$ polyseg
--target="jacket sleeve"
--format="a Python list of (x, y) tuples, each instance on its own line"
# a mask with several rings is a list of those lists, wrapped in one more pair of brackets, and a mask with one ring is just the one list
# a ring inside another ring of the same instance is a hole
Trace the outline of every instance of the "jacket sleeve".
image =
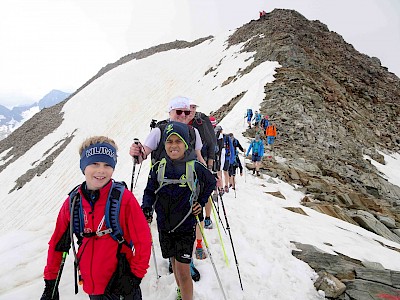
[(200, 205), (204, 207), (207, 202), (209, 197), (216, 187), (216, 179), (214, 175), (203, 165), (200, 163), (196, 162), (196, 168), (195, 168), (197, 176), (200, 186), (202, 186), (200, 193), (197, 200), (200, 204)]
[(59, 212), (56, 223), (55, 229), (51, 238), (48, 244), (49, 244), (47, 259), (47, 263), (44, 269), (44, 279), (48, 280), (52, 280), (56, 279), (62, 258), (62, 252), (60, 252), (55, 250), (57, 244), (61, 238), (68, 228), (69, 224), (70, 217), (69, 202), (69, 196), (63, 204)]
[(144, 192), (142, 203), (142, 209), (145, 208), (152, 208), (155, 202), (156, 196), (155, 192), (157, 189), (159, 185), (157, 180), (157, 176), (156, 169), (158, 168), (159, 162), (155, 163), (157, 164), (154, 164), (149, 173), (147, 184), (145, 189)]
[(140, 278), (144, 277), (149, 267), (149, 263), (151, 252), (151, 237), (150, 228), (147, 222), (136, 198), (130, 191), (126, 189), (124, 195), (126, 198), (127, 204), (126, 221), (128, 229), (129, 234), (126, 238), (129, 243), (133, 244), (134, 250), (134, 254), (129, 261), (132, 273), (136, 276)]

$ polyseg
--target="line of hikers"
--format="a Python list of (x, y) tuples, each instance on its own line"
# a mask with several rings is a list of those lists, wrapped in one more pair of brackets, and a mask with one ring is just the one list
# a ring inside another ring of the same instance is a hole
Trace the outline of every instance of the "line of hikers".
[[(265, 152), (264, 147), (263, 139), (265, 138), (267, 143), (267, 149), (272, 152), (274, 143), (277, 135), (276, 124), (269, 121), (269, 116), (267, 115), (264, 116), (256, 110), (253, 115), (253, 110), (250, 108), (248, 108), (244, 117), (247, 120), (248, 128), (251, 129), (253, 124), (255, 129), (255, 137), (250, 144), (246, 156), (248, 156), (251, 150), (252, 154), (251, 159), (253, 163), (253, 173), (260, 177), (260, 168), (261, 162)], [(271, 152), (268, 158), (272, 158)]]
[[(149, 226), (156, 211), (159, 242), (163, 258), (169, 259), (177, 286), (177, 299), (193, 299), (193, 281), (200, 280), (200, 274), (194, 265), (192, 257), (194, 251), (196, 259), (205, 259), (207, 255), (203, 248), (202, 227), (212, 229), (213, 225), (210, 216), (213, 203), (211, 196), (214, 190), (214, 197), (236, 189), (235, 176), (238, 169), (242, 177), (243, 168), (238, 155), (239, 151), (246, 152), (232, 133), (224, 134), (221, 126), (217, 125), (216, 119), (196, 111), (198, 106), (194, 101), (185, 97), (176, 97), (168, 103), (169, 119), (158, 122), (152, 120), (150, 133), (143, 143), (136, 141), (130, 146), (129, 153), (134, 158), (134, 168), (132, 174), (132, 184), (136, 166), (151, 156), (151, 167), (141, 206), (133, 194), (124, 183), (115, 181), (112, 176), (117, 163), (117, 146), (111, 138), (104, 136), (90, 137), (83, 142), (79, 150), (81, 170), (85, 178), (84, 182), (73, 189), (61, 207), (54, 232), (49, 242), (47, 261), (44, 271), (45, 288), (40, 300), (59, 299), (58, 286), (67, 253), (72, 249), (74, 255), (75, 293), (78, 292), (78, 282), (83, 285), (83, 289), (93, 300), (114, 299), (137, 300), (142, 299), (140, 284), (148, 269), (153, 241)], [(252, 160), (256, 166), (260, 162), (264, 152), (261, 139), (257, 135), (247, 151), (246, 157), (252, 150)], [(75, 250), (75, 239), (78, 245), (78, 251)]]

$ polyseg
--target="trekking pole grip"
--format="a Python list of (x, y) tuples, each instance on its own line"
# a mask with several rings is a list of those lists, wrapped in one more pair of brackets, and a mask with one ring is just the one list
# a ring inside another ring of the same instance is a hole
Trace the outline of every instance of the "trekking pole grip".
[[(133, 142), (135, 143), (133, 144), (139, 145), (139, 139), (138, 138), (134, 138)], [(138, 163), (139, 159), (138, 161), (138, 156), (134, 156), (134, 162), (135, 164)]]

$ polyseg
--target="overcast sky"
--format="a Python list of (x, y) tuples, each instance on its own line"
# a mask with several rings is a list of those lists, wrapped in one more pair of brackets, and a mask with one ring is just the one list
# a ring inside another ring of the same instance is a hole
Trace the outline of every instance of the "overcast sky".
[(52, 89), (58, 89), (72, 93), (104, 66), (127, 54), (165, 42), (181, 39), (190, 41), (210, 34), (215, 35), (221, 32), (237, 28), (253, 19), (257, 19), (259, 10), (271, 11), (275, 8), (288, 8), (297, 10), (310, 20), (319, 20), (327, 25), (329, 29), (338, 33), (349, 43), (362, 53), (378, 57), (388, 69), (400, 77), (400, 0), (337, 0), (333, 1), (311, 0), (208, 0), (196, 1), (174, 0), (156, 0), (150, 1), (128, 0), (1, 0), (0, 6), (0, 103), (10, 108), (20, 104), (32, 103), (39, 100)]

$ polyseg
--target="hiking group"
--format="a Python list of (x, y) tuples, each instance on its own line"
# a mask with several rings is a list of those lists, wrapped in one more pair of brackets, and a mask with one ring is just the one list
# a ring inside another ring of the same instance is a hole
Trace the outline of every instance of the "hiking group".
[[(111, 138), (104, 136), (96, 136), (86, 139), (79, 148), (80, 168), (85, 178), (83, 183), (72, 189), (59, 211), (54, 232), (49, 242), (47, 261), (44, 271), (45, 288), (40, 300), (59, 299), (58, 287), (67, 255), (71, 247), (74, 257), (75, 293), (78, 293), (78, 282), (91, 299), (100, 300), (111, 299), (142, 300), (140, 284), (148, 269), (152, 249), (155, 260), (154, 247), (150, 229), (154, 211), (157, 216), (158, 239), (163, 257), (168, 260), (177, 285), (177, 299), (193, 300), (193, 281), (200, 280), (200, 274), (193, 262), (193, 252), (197, 260), (207, 258), (205, 245), (225, 299), (225, 294), (205, 239), (203, 228), (212, 229), (213, 225), (210, 216), (219, 198), (223, 206), (222, 195), (236, 189), (235, 176), (238, 171), (243, 176), (243, 167), (237, 153), (246, 151), (232, 133), (225, 134), (215, 118), (196, 111), (199, 105), (185, 97), (176, 97), (168, 103), (169, 119), (159, 122), (152, 120), (150, 133), (142, 144), (136, 139), (128, 151), (134, 161), (131, 190), (122, 182), (115, 181), (112, 176), (117, 163), (117, 146)], [(151, 167), (140, 207), (132, 191), (135, 167), (151, 156)], [(263, 149), (256, 135), (247, 152), (252, 151), (252, 160), (255, 164), (261, 160)], [(236, 265), (242, 290), (243, 289), (237, 260)], [(254, 119), (258, 126), (264, 126), (262, 120)], [(225, 213), (226, 228), (229, 232), (228, 220)], [(157, 262), (154, 262), (158, 278)], [(234, 252), (233, 242), (230, 234), (231, 243)], [(75, 239), (78, 247), (76, 252)]]
[[(255, 135), (245, 155), (248, 156), (251, 150), (251, 160), (253, 163), (252, 170), (253, 174), (260, 176), (260, 167), (262, 159), (263, 159), (264, 153), (268, 153), (268, 158), (271, 160), (273, 151), (274, 143), (277, 135), (276, 124), (270, 121), (268, 115), (263, 116), (256, 110), (253, 115), (253, 110), (250, 108), (248, 108), (244, 117), (247, 121), (248, 125), (248, 129), (255, 128)], [(266, 147), (264, 147), (264, 139), (266, 142)]]

